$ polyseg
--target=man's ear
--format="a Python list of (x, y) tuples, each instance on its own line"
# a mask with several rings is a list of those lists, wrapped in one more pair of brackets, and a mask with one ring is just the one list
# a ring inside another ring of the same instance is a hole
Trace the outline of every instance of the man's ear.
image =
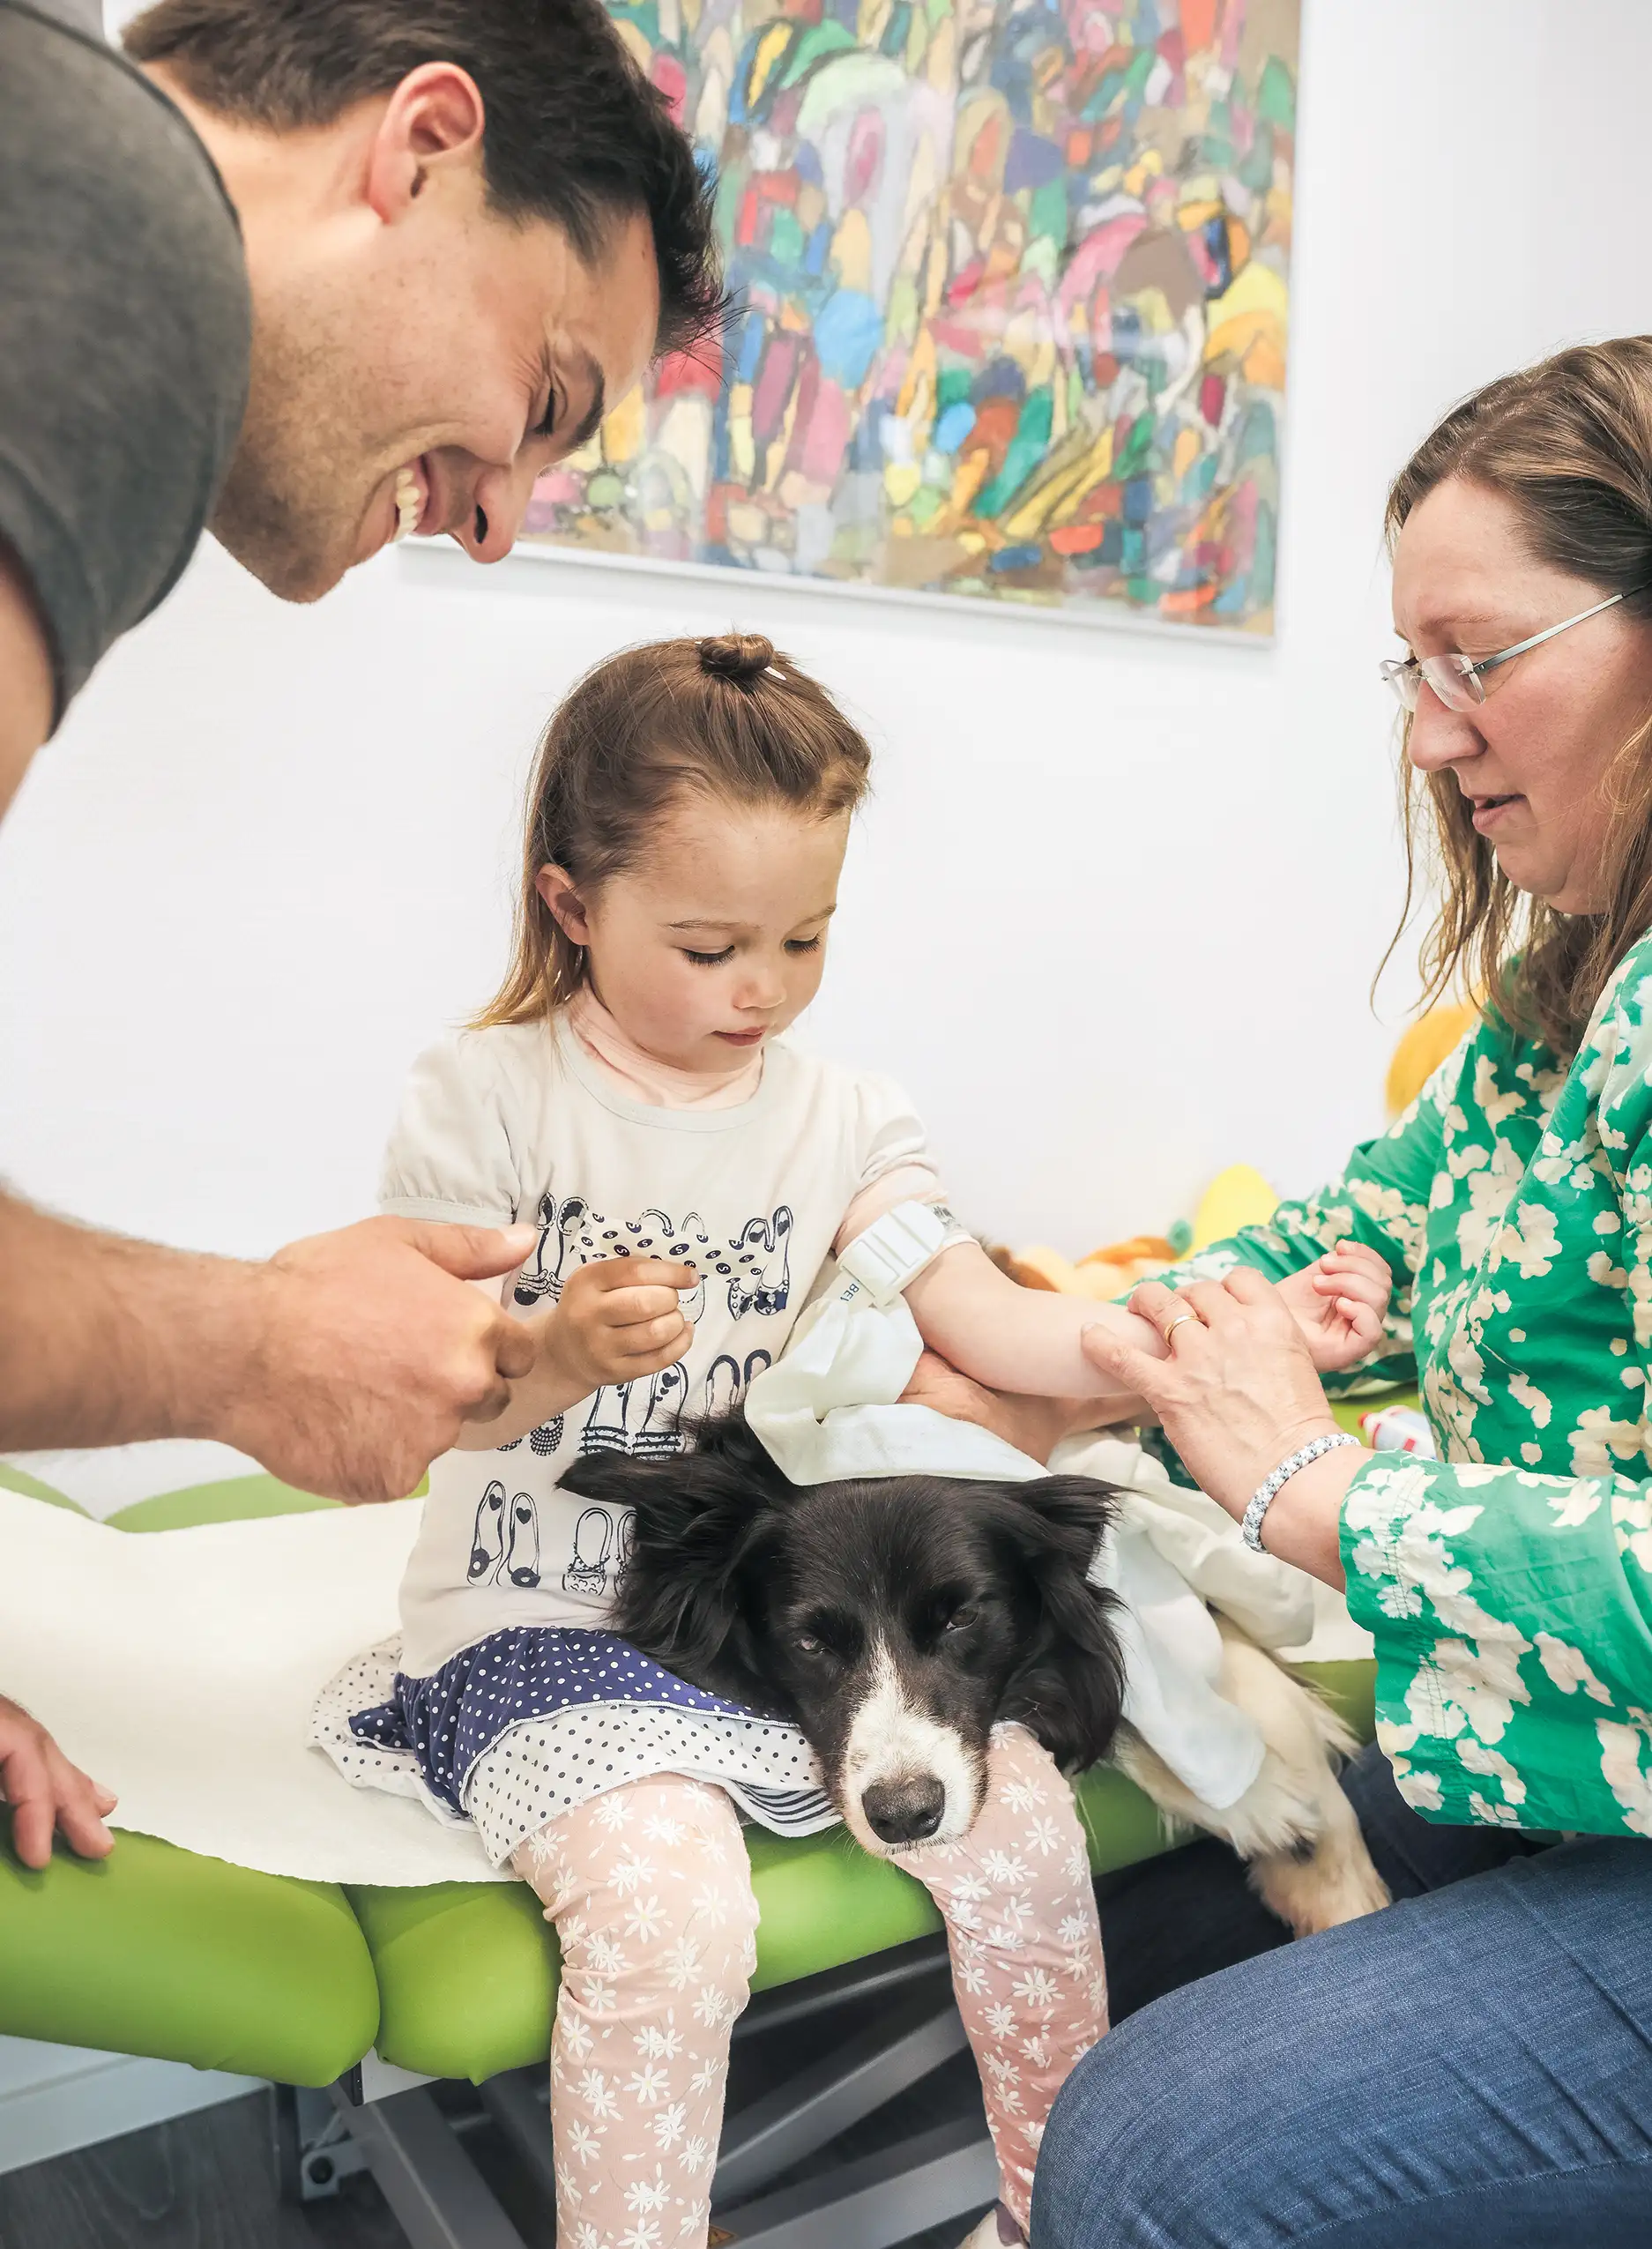
[(404, 217), (438, 171), (480, 168), (485, 111), (480, 92), (470, 74), (455, 63), (441, 61), (420, 64), (403, 78), (391, 92), (368, 147), (365, 197), (380, 220), (389, 225)]
[(566, 868), (549, 863), (537, 870), (534, 887), (563, 935), (576, 946), (585, 947), (592, 942), (587, 911)]

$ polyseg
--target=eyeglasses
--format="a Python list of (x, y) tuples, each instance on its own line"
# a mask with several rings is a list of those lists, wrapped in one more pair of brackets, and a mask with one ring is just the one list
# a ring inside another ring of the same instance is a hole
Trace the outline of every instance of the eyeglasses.
[(1443, 705), (1453, 710), (1466, 711), (1482, 704), (1486, 698), (1483, 675), (1631, 596), (1648, 589), (1642, 587), (1612, 595), (1580, 613), (1477, 663), (1459, 652), (1425, 657), (1384, 660), (1380, 667), (1381, 675), (1406, 712), (1417, 711), (1421, 685), (1425, 681)]

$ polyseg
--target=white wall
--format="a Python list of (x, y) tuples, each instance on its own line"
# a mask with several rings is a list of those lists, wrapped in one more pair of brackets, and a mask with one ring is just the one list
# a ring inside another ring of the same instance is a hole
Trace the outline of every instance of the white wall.
[(1364, 994), (1398, 896), (1388, 716), (1373, 667), (1389, 647), (1379, 525), (1385, 481), (1440, 407), (1473, 384), (1568, 339), (1647, 325), (1643, 90), (1652, 79), (1652, 10), (1641, 0), (1308, 0), (1279, 642), (1270, 652), (1059, 626), (964, 607), (947, 616), (739, 583), (711, 586), (518, 561), (485, 576), (455, 557), (387, 555), (313, 611), (282, 608), (210, 547), (165, 611), (114, 653), (35, 771), (0, 838), (0, 1166), (33, 1194), (103, 1221), (193, 1244), (256, 1252), (368, 1207), (379, 1143), (412, 1052), (489, 991), (502, 957), (521, 779), (539, 723), (585, 664), (630, 637), (740, 624), (766, 630), (829, 680), (874, 732), (878, 792), (854, 846), (834, 957), (810, 1034), (842, 1056), (897, 1071), (927, 1115), (959, 1205), (979, 1227), (1074, 1252), (1187, 1210), (1215, 1169), (1248, 1158), (1285, 1188), (1307, 1187), (1376, 1122), (1391, 1030), (1372, 1021)]

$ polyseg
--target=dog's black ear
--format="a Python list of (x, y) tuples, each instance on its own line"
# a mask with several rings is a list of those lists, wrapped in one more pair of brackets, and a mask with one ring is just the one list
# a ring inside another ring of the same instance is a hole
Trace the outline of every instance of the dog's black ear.
[(755, 1432), (749, 1426), (741, 1409), (684, 1425), (695, 1459), (713, 1462), (746, 1476), (752, 1484), (773, 1494), (792, 1488)]
[(642, 1461), (620, 1453), (595, 1453), (577, 1457), (560, 1478), (560, 1488), (578, 1496), (624, 1508), (666, 1501), (681, 1489), (683, 1480), (681, 1461), (675, 1456)]
[(613, 1629), (680, 1676), (744, 1702), (761, 1702), (763, 1689), (751, 1669), (742, 1590), (770, 1530), (775, 1508), (792, 1489), (739, 1413), (703, 1423), (691, 1434), (691, 1449), (662, 1460), (641, 1461), (621, 1455), (594, 1455), (579, 1459), (562, 1478), (562, 1487), (574, 1494), (636, 1509), (629, 1567), (617, 1589)]
[(635, 1508), (666, 1530), (685, 1526), (696, 1515), (739, 1490), (750, 1504), (757, 1494), (774, 1496), (791, 1488), (740, 1411), (694, 1424), (682, 1424), (688, 1448), (681, 1453), (643, 1460), (624, 1454), (602, 1452), (579, 1456), (561, 1478), (561, 1487), (580, 1497)]
[(1088, 1579), (1097, 1550), (1116, 1513), (1116, 1489), (1094, 1478), (1060, 1476), (1004, 1488), (1019, 1514), (1011, 1517), (1018, 1559), (1036, 1590), (1040, 1612), (1031, 1640), (1005, 1691), (1000, 1716), (1023, 1722), (1066, 1770), (1083, 1770), (1107, 1754), (1121, 1713), (1124, 1682), (1122, 1653), (1112, 1621), (1117, 1597)]
[(1087, 1571), (1103, 1536), (1112, 1523), (1117, 1511), (1118, 1488), (1098, 1479), (1076, 1475), (1057, 1475), (1006, 1487), (1021, 1506), (1031, 1509), (1045, 1528), (1051, 1550), (1061, 1553)]

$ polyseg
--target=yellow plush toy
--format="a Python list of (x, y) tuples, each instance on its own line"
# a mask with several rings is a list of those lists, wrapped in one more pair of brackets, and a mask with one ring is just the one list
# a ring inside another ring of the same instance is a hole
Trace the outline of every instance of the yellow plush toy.
[[(1180, 1257), (1225, 1239), (1246, 1226), (1267, 1223), (1278, 1205), (1278, 1194), (1253, 1167), (1239, 1163), (1220, 1173), (1202, 1196), (1191, 1229), (1180, 1220), (1167, 1237), (1142, 1235), (1094, 1251), (1074, 1264), (1055, 1249), (1039, 1244), (1015, 1252), (994, 1247), (989, 1251), (1001, 1270), (1024, 1286), (1107, 1301), (1122, 1294), (1140, 1280), (1151, 1277)], [(1403, 1033), (1395, 1049), (1387, 1078), (1386, 1093), (1389, 1116), (1396, 1116), (1410, 1104), (1432, 1071), (1460, 1041), (1479, 1016), (1476, 1005), (1466, 1004), (1433, 1007)]]
[(1139, 1235), (1094, 1251), (1075, 1263), (1045, 1244), (1014, 1251), (994, 1247), (988, 1251), (1001, 1270), (1023, 1286), (1109, 1301), (1194, 1250), (1223, 1239), (1245, 1225), (1264, 1222), (1277, 1206), (1278, 1195), (1253, 1168), (1243, 1165), (1231, 1167), (1217, 1177), (1202, 1198), (1193, 1227), (1179, 1220), (1169, 1236)]
[(1172, 1262), (1178, 1249), (1168, 1238), (1141, 1235), (1093, 1252), (1075, 1264), (1047, 1245), (1035, 1245), (1015, 1253), (997, 1248), (990, 1253), (1005, 1273), (1023, 1286), (1055, 1292), (1085, 1296), (1098, 1301), (1108, 1301), (1145, 1278), (1151, 1277)]
[(1247, 1225), (1264, 1224), (1272, 1216), (1280, 1200), (1277, 1194), (1252, 1166), (1241, 1164), (1228, 1167), (1213, 1181), (1202, 1198), (1194, 1222), (1192, 1248), (1195, 1252), (1228, 1237)]
[(1480, 1009), (1472, 1003), (1440, 1005), (1428, 1010), (1403, 1033), (1395, 1049), (1385, 1085), (1389, 1118), (1396, 1118), (1408, 1107), (1438, 1065), (1452, 1052), (1478, 1019)]

